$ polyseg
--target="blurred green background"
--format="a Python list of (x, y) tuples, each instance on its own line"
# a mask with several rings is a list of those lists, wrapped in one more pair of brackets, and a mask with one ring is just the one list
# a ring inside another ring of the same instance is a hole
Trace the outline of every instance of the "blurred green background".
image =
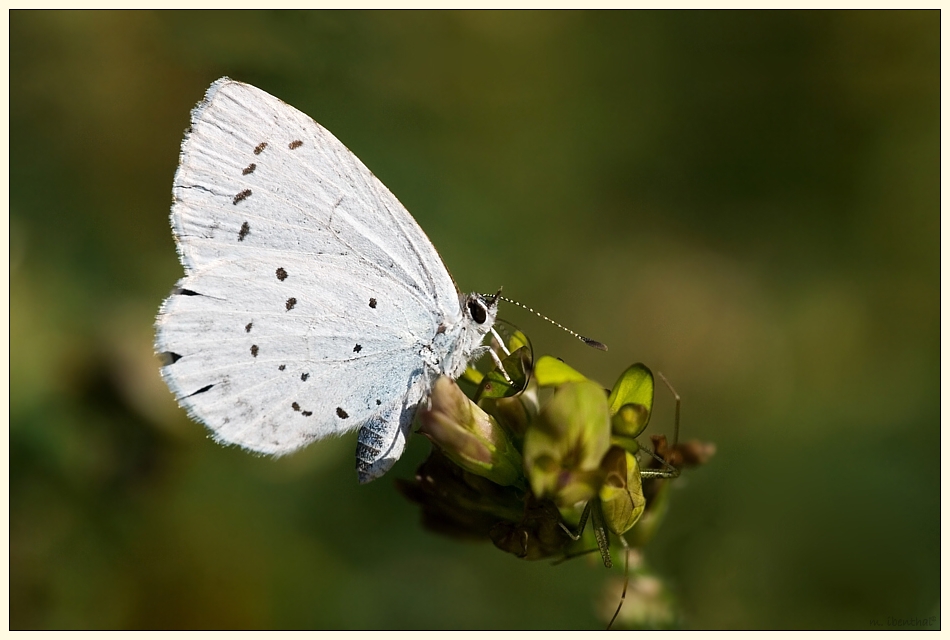
[[(353, 433), (276, 462), (218, 446), (183, 414), (160, 379), (151, 345), (156, 309), (182, 273), (168, 223), (172, 179), (190, 109), (221, 74), (255, 84), (315, 118), (357, 154), (415, 215), (463, 289), (505, 293), (610, 346), (603, 354), (509, 305), (502, 313), (529, 333), (538, 353), (555, 354), (608, 387), (635, 360), (667, 374), (683, 398), (683, 436), (716, 442), (718, 455), (677, 483), (668, 519), (645, 555), (678, 601), (681, 625), (688, 628), (870, 628), (897, 618), (924, 619), (939, 628), (940, 547), (939, 314), (939, 12), (22, 12), (10, 13), (10, 241), (11, 259), (10, 622), (12, 628), (602, 628), (595, 611), (610, 573), (594, 558), (553, 566), (516, 560), (491, 546), (442, 539), (420, 529), (417, 509), (395, 493), (393, 477), (411, 477), (429, 445), (417, 436), (391, 475), (364, 488), (356, 485)], [(660, 388), (653, 429), (670, 432), (673, 402)]]

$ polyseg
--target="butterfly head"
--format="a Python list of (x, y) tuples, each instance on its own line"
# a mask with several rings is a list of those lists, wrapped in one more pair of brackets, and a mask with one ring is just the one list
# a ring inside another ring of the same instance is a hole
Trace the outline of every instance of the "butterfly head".
[(464, 372), (470, 361), (484, 352), (485, 347), (481, 346), (482, 339), (491, 329), (495, 321), (497, 312), (497, 296), (473, 293), (460, 296), (461, 308), (461, 320), (457, 323), (440, 325), (432, 346), (433, 353), (444, 354), (436, 357), (441, 372), (456, 379)]
[(494, 324), (497, 312), (497, 304), (501, 292), (501, 288), (495, 295), (489, 295), (474, 293), (465, 296), (464, 303), (464, 311), (468, 319), (478, 328), (479, 332), (483, 335), (488, 332), (492, 325)]

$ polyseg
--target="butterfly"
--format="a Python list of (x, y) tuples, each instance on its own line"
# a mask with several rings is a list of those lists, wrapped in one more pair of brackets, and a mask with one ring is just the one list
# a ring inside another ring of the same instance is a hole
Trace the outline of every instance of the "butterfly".
[(307, 115), (256, 87), (223, 77), (212, 84), (203, 99), (192, 111), (173, 185), (172, 228), (185, 274), (162, 305), (156, 323), (156, 351), (163, 357), (162, 377), (190, 416), (208, 427), (215, 440), (264, 454), (282, 456), (326, 437), (358, 429), (356, 460), (359, 482), (366, 483), (385, 474), (403, 453), (415, 413), (440, 374), (458, 378), (470, 362), (485, 352), (482, 340), (495, 322), (498, 296), (460, 293), (434, 246), (406, 209), (351, 151)]

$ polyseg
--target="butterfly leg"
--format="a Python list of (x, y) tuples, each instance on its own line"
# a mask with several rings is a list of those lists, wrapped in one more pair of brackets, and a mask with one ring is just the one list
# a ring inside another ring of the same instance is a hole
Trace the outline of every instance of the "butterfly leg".
[(494, 327), (494, 326), (490, 327), (490, 331), (495, 340), (507, 357), (510, 355), (510, 352), (506, 345), (504, 340), (499, 334)]
[(494, 349), (489, 348), (489, 352), (495, 363), (497, 369), (502, 375), (509, 384), (513, 384), (513, 382), (507, 373), (500, 358)]

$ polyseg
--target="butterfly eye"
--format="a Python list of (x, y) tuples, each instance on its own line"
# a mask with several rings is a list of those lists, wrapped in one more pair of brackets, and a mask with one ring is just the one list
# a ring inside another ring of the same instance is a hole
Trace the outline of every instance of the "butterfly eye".
[(487, 318), (487, 311), (483, 302), (476, 298), (470, 298), (468, 301), (467, 306), (472, 319), (478, 324), (483, 324)]

